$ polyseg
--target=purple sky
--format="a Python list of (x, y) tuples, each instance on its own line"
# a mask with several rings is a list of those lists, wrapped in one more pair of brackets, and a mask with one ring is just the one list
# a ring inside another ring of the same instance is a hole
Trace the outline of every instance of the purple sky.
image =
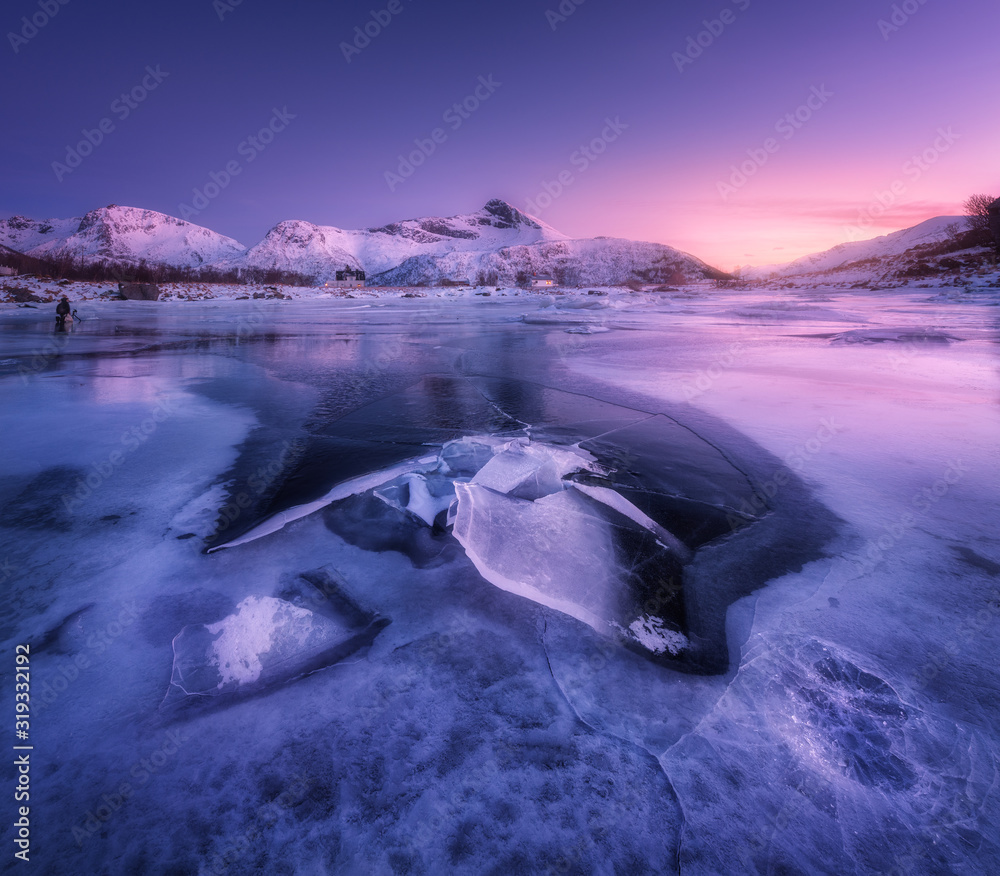
[[(279, 221), (292, 218), (356, 229), (412, 217), (472, 212), (492, 197), (503, 198), (573, 236), (611, 235), (658, 241), (687, 250), (723, 268), (784, 261), (851, 239), (874, 236), (941, 214), (958, 213), (969, 193), (1000, 193), (998, 104), (1000, 5), (996, 0), (807, 3), (724, 0), (685, 3), (528, 0), (486, 3), (379, 0), (339, 3), (188, 0), (159, 4), (65, 0), (8, 0), (2, 12), (3, 131), (0, 215), (63, 218), (114, 202), (184, 217), (252, 245)], [(419, 148), (414, 168), (399, 162)], [(373, 37), (354, 41), (367, 26)]]

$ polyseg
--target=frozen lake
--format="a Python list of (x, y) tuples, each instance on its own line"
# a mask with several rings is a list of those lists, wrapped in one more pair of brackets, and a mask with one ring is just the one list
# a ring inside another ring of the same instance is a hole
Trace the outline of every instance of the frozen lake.
[(706, 291), (659, 295), (302, 302), (84, 303), (72, 332), (53, 335), (49, 311), (0, 307), (0, 576), (4, 589), (5, 691), (14, 691), (14, 648), (31, 646), (31, 859), (42, 873), (557, 874), (989, 873), (1000, 869), (1000, 673), (999, 299), (933, 291), (773, 294)]

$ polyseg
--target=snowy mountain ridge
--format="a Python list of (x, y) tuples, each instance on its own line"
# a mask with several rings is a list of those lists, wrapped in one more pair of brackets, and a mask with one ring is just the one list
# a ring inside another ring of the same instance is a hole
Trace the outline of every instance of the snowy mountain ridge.
[(228, 260), (219, 267), (236, 268), (275, 268), (313, 277), (320, 283), (333, 280), (335, 271), (347, 266), (375, 275), (388, 271), (417, 256), (442, 257), (457, 251), (491, 252), (506, 246), (567, 239), (553, 228), (529, 217), (502, 201), (492, 200), (481, 210), (471, 214), (442, 218), (411, 219), (376, 228), (357, 230), (346, 230), (331, 226), (321, 226), (299, 220), (281, 222), (268, 232), (264, 239), (241, 256)]
[(208, 229), (159, 212), (115, 205), (89, 211), (83, 218), (39, 222), (18, 216), (0, 221), (0, 242), (24, 254), (57, 262), (67, 258), (86, 263), (101, 261), (122, 264), (135, 264), (141, 261), (173, 267), (197, 267), (217, 262), (243, 252), (245, 247), (238, 242)]
[(405, 220), (374, 228), (349, 230), (297, 220), (281, 221), (251, 248), (210, 230), (162, 213), (113, 205), (95, 210), (80, 219), (36, 221), (17, 216), (0, 221), (0, 243), (28, 255), (55, 260), (69, 258), (86, 263), (107, 262), (124, 265), (144, 262), (175, 267), (211, 267), (223, 270), (278, 270), (320, 284), (334, 280), (336, 271), (348, 267), (366, 272), (370, 281), (383, 285), (429, 284), (444, 281), (475, 281), (477, 277), (488, 277), (490, 282), (513, 283), (519, 274), (557, 274), (563, 283), (687, 282), (722, 275), (701, 260), (666, 245), (607, 238), (574, 240), (501, 200), (495, 198), (474, 213)]
[(759, 266), (745, 269), (745, 274), (754, 279), (763, 279), (773, 277), (794, 277), (836, 271), (859, 262), (870, 260), (885, 261), (900, 257), (915, 247), (944, 242), (952, 236), (956, 224), (960, 230), (965, 227), (965, 216), (939, 216), (924, 221), (914, 226), (867, 240), (844, 242), (824, 251), (804, 256), (789, 263)]

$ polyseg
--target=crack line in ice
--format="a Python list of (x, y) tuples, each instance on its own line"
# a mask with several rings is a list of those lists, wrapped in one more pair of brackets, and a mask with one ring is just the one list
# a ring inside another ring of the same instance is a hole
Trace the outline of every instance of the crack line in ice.
[(469, 380), (467, 381), (474, 391), (482, 397), (486, 403), (503, 416), (517, 423), (526, 430), (530, 430), (531, 424), (521, 420), (517, 417), (503, 409), (500, 404), (489, 398), (481, 388), (477, 386), (474, 381)]
[[(605, 405), (610, 405), (628, 410), (638, 414), (643, 414), (647, 415), (645, 419), (635, 421), (640, 423), (658, 416), (664, 417), (714, 449), (728, 463), (745, 478), (749, 487), (756, 493), (756, 491), (748, 473), (742, 468), (719, 446), (703, 436), (690, 426), (678, 420), (674, 417), (664, 412), (657, 412), (609, 401), (589, 394), (563, 388), (552, 387), (546, 384), (529, 381), (521, 381), (527, 384), (540, 387), (555, 392), (578, 396)], [(623, 430), (636, 424), (634, 422), (604, 434), (612, 434), (616, 431)], [(491, 379), (488, 375), (479, 375)], [(522, 422), (515, 417), (510, 418)], [(506, 416), (510, 415), (503, 412)]]
[(605, 487), (593, 486), (575, 482), (571, 482), (570, 486), (620, 513), (654, 534), (664, 547), (673, 550), (683, 562), (689, 561), (692, 555), (690, 549), (671, 533), (614, 490)]
[(674, 853), (675, 867), (678, 875), (681, 871), (680, 864), (680, 855), (683, 838), (683, 832), (687, 820), (680, 797), (666, 769), (658, 756), (636, 740), (621, 736), (609, 730), (599, 729), (586, 720), (577, 709), (554, 673), (545, 638), (547, 630), (547, 620), (543, 618), (542, 634), (540, 640), (550, 675), (557, 689), (569, 708), (579, 721), (597, 736), (615, 739), (638, 750), (646, 757), (651, 759), (663, 775), (673, 795), (674, 800), (680, 812), (681, 820), (678, 830), (678, 844)]
[[(753, 489), (753, 484), (748, 473), (738, 466), (730, 456), (717, 445), (700, 434), (691, 427), (664, 412), (657, 413), (629, 406), (627, 409), (640, 413), (648, 414), (650, 418), (661, 416), (669, 420), (685, 430), (718, 452), (723, 458), (727, 462), (746, 479), (749, 486)], [(615, 404), (583, 393), (573, 392), (577, 395), (606, 404)], [(564, 392), (572, 392), (567, 390), (557, 390)]]
[(600, 440), (616, 433), (656, 418), (663, 415), (641, 411), (636, 411), (636, 413), (644, 413), (646, 416), (625, 426), (620, 426), (597, 435), (589, 437), (586, 440), (591, 442)]

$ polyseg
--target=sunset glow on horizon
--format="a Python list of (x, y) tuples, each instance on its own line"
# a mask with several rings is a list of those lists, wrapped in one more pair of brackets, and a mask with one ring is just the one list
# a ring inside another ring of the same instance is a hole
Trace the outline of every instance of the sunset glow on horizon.
[[(627, 11), (594, 1), (517, 2), (494, 8), (408, 2), (325, 4), (303, 1), (281, 9), (186, 0), (164, 8), (138, 10), (121, 2), (104, 3), (100, 14), (69, 4), (51, 16), (20, 0), (5, 20), (6, 133), (1, 147), (5, 174), (0, 213), (42, 219), (72, 217), (113, 202), (185, 218), (251, 246), (281, 220), (297, 219), (344, 228), (374, 227), (402, 219), (474, 212), (492, 197), (501, 198), (573, 237), (613, 236), (667, 243), (725, 269), (783, 262), (851, 240), (871, 238), (940, 215), (961, 215), (963, 200), (977, 192), (1000, 194), (1000, 116), (992, 110), (1000, 66), (993, 44), (1000, 11), (994, 0), (873, 4), (856, 0), (820, 8), (739, 0), (713, 0), (671, 9), (647, 2)], [(285, 122), (264, 135), (276, 114)]]

